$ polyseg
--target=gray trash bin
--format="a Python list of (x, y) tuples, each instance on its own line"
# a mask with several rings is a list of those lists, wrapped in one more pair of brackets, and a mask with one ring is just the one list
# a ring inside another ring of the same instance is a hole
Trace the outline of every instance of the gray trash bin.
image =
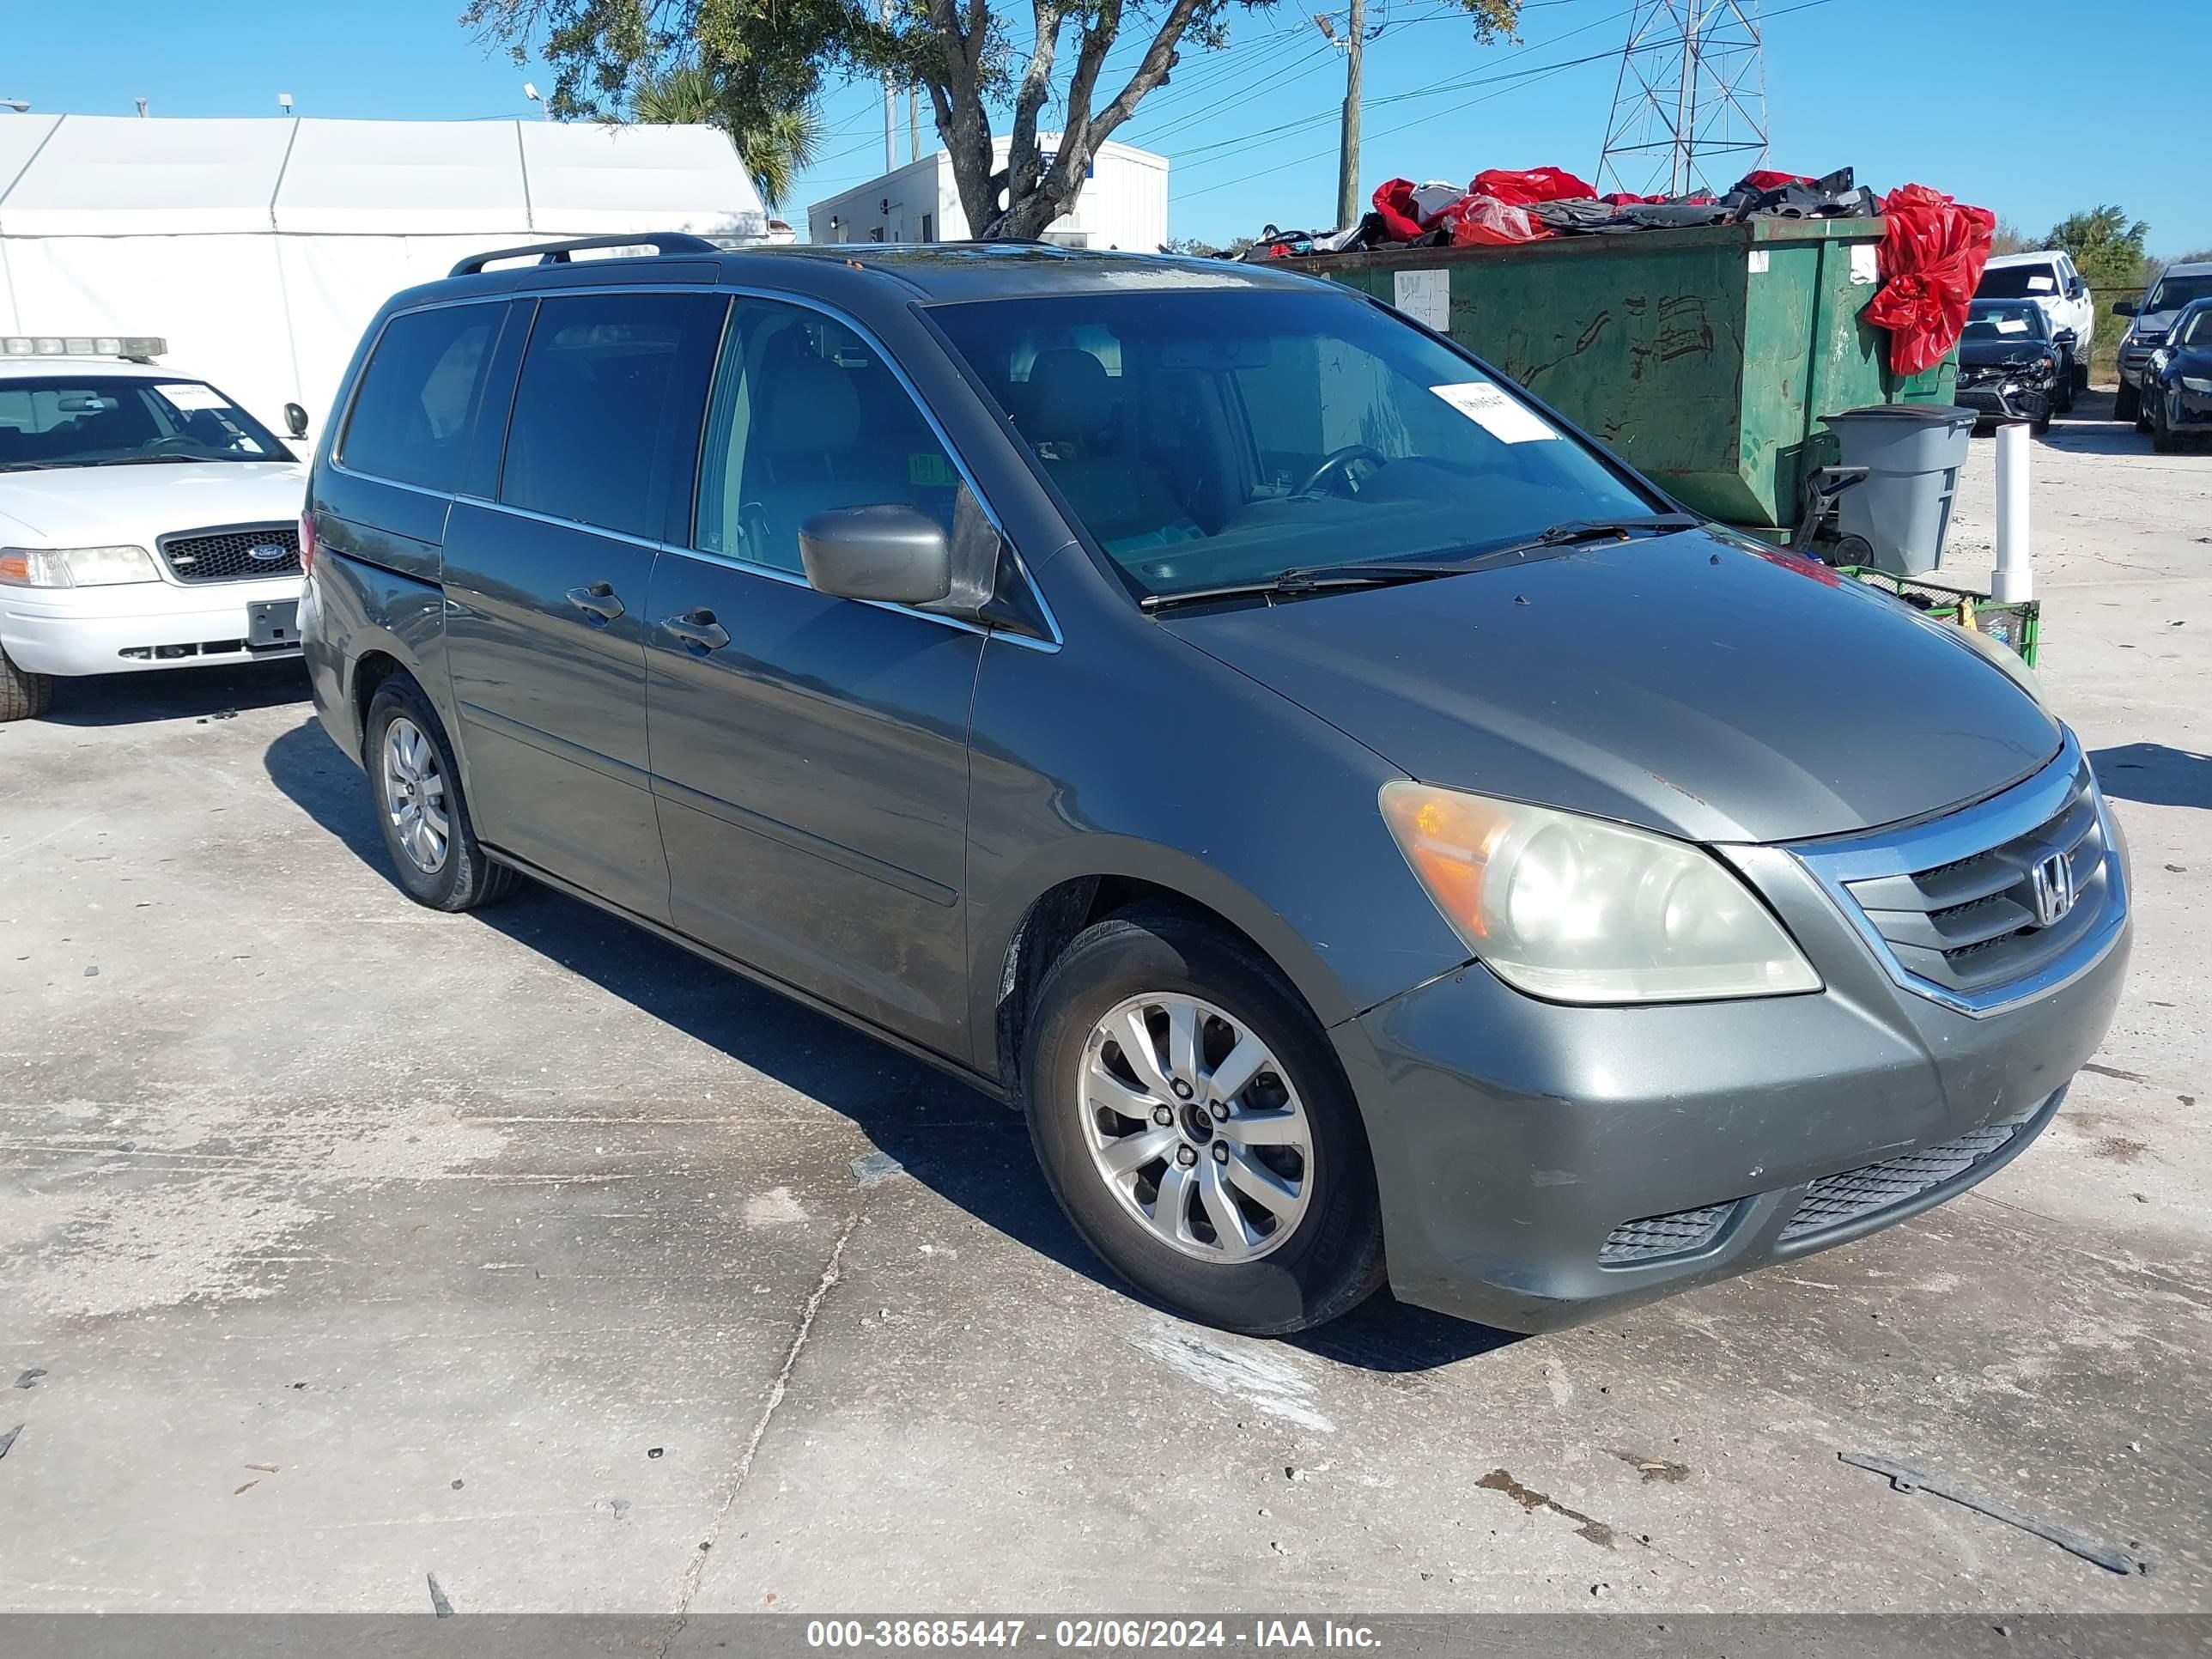
[(1967, 456), (1970, 436), (1978, 417), (1972, 410), (1951, 405), (1898, 404), (1871, 406), (1820, 417), (1837, 436), (1840, 465), (1869, 467), (1867, 480), (1844, 491), (1837, 500), (1838, 535), (1863, 537), (1872, 549), (1869, 563), (1880, 569), (1902, 576), (1923, 575), (1940, 564), (1960, 470)]

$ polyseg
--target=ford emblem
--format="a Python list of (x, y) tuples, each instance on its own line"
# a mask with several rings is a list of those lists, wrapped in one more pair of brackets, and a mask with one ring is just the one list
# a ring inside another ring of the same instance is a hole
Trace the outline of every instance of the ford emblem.
[(291, 550), (281, 544), (264, 543), (252, 545), (247, 550), (248, 558), (257, 562), (272, 563), (283, 561), (291, 556)]

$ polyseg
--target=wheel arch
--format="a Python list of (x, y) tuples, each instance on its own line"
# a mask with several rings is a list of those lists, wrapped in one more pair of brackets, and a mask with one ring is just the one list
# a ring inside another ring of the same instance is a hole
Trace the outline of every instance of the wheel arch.
[(971, 998), (978, 1060), (1018, 1098), (1021, 1053), (1035, 993), (1046, 970), (1084, 929), (1110, 915), (1140, 907), (1164, 908), (1218, 929), (1248, 945), (1323, 1030), (1356, 1013), (1343, 988), (1316, 953), (1282, 919), (1248, 890), (1187, 856), (1151, 843), (1128, 842), (1102, 848), (1086, 838), (1087, 867), (1068, 872), (1037, 872), (1023, 887), (1035, 895), (1017, 911), (1009, 906), (999, 925), (978, 928)]

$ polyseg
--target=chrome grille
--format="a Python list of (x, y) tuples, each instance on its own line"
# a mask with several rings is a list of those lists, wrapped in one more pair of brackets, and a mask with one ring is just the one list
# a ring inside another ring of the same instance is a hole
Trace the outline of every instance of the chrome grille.
[[(2110, 844), (2101, 800), (2088, 766), (2069, 733), (2058, 757), (2033, 778), (1988, 801), (1909, 829), (1798, 846), (1792, 852), (1825, 884), (1900, 984), (1970, 1013), (1990, 1012), (2033, 994), (2092, 963), (2116, 936), (2125, 915), (2126, 897), (2118, 849)], [(2045, 885), (2070, 888), (2071, 902), (2051, 911), (2038, 902), (2039, 866)]]
[(1792, 1217), (1778, 1237), (1786, 1243), (1842, 1225), (1906, 1202), (1971, 1170), (2013, 1141), (2046, 1107), (2046, 1100), (2010, 1119), (1995, 1122), (1953, 1140), (1814, 1181), (1808, 1188)]
[(1638, 1218), (1614, 1228), (1600, 1248), (1598, 1260), (1601, 1266), (1623, 1266), (1689, 1253), (1705, 1248), (1717, 1237), (1737, 1205), (1732, 1202)]
[[(192, 532), (163, 537), (158, 543), (162, 559), (178, 580), (192, 584), (246, 580), (261, 580), (301, 574), (296, 525), (234, 526), (219, 531)], [(278, 550), (276, 558), (258, 550), (272, 548)]]

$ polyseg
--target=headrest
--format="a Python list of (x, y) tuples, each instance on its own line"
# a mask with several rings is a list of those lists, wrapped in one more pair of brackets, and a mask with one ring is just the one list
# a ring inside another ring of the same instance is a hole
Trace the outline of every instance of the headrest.
[(1039, 353), (1033, 362), (1028, 381), (1031, 439), (1052, 441), (1088, 439), (1109, 422), (1115, 401), (1114, 388), (1101, 361), (1090, 352), (1077, 349), (1054, 349)]
[(769, 372), (763, 411), (763, 440), (767, 453), (785, 455), (843, 450), (854, 447), (859, 435), (860, 407), (851, 374), (822, 359), (807, 356), (781, 364)]

